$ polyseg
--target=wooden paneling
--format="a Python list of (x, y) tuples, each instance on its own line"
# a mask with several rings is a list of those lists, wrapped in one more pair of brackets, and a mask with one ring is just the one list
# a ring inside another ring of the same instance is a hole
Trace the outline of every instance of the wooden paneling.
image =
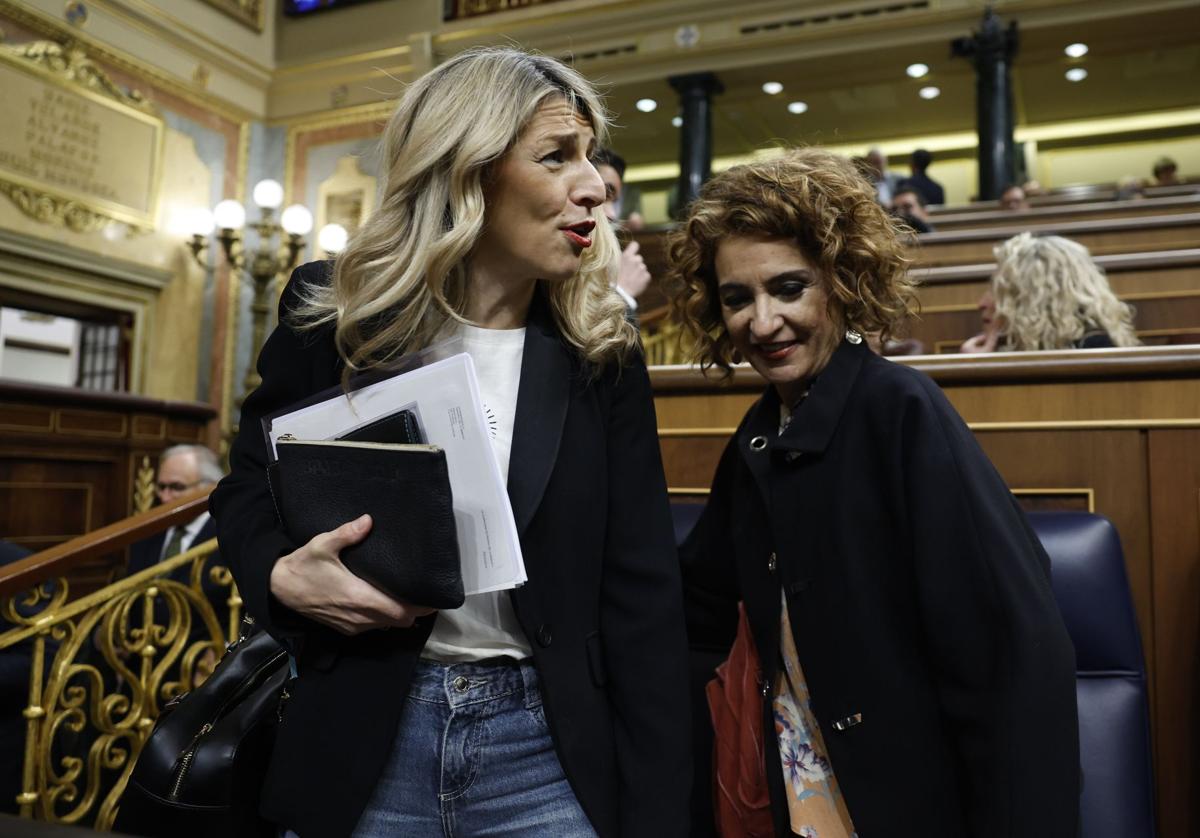
[(921, 234), (912, 253), (917, 265), (928, 266), (960, 265), (993, 261), (993, 247), (1020, 233), (1028, 231), (1037, 235), (1058, 235), (1070, 238), (1088, 247), (1093, 254), (1122, 254), (1161, 250), (1195, 248), (1200, 241), (1200, 213), (1184, 213), (1176, 215), (1163, 215), (1140, 218), (1030, 225), (1016, 224), (969, 230)]
[[(1105, 271), (1115, 294), (1135, 306), (1135, 328), (1146, 345), (1200, 343), (1200, 248), (1135, 255), (1101, 256), (1096, 261)], [(980, 330), (977, 302), (989, 286), (995, 263), (932, 268), (913, 271), (919, 285), (920, 316), (909, 323), (909, 334), (922, 342), (929, 353), (957, 352), (961, 342)]]
[(1158, 430), (1149, 439), (1151, 542), (1154, 561), (1153, 588), (1155, 655), (1159, 687), (1155, 695), (1157, 784), (1162, 836), (1192, 836), (1200, 834), (1200, 768), (1197, 764), (1197, 745), (1200, 741), (1200, 538), (1200, 429)]
[[(900, 362), (931, 374), (975, 433), (981, 445), (1026, 508), (1093, 509), (1111, 519), (1120, 533), (1145, 652), (1149, 678), (1160, 835), (1166, 838), (1189, 838), (1200, 833), (1200, 595), (1200, 371), (1200, 346), (969, 356), (900, 358)], [(662, 448), (669, 487), (676, 491), (706, 488), (727, 438), (764, 385), (754, 371), (741, 367), (724, 387), (703, 380), (697, 372), (677, 367), (652, 368)]]
[[(0, 537), (40, 551), (131, 515), (136, 470), (146, 457), (152, 466), (158, 452), (171, 443), (199, 441), (216, 412), (205, 405), (168, 402), (118, 394), (104, 394), (65, 388), (3, 383), (0, 390)], [(115, 557), (94, 559), (73, 570), (73, 589), (81, 594), (103, 582)]]
[(1173, 214), (1200, 211), (1200, 196), (1194, 195), (1161, 198), (1038, 206), (1022, 212), (990, 208), (984, 211), (972, 210), (954, 212), (944, 211), (931, 216), (931, 222), (939, 232), (1018, 224), (1031, 225), (1049, 223), (1081, 222), (1120, 218), (1136, 218), (1144, 216)]

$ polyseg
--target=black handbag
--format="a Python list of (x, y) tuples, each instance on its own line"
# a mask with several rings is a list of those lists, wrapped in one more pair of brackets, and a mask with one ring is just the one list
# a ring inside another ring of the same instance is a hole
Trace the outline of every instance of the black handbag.
[(114, 823), (114, 831), (157, 838), (186, 838), (276, 836), (277, 829), (258, 814), (260, 792), (287, 692), (290, 670), (287, 651), (266, 632), (258, 631), (233, 642), (211, 675), (200, 687), (175, 699), (165, 705), (133, 768)]

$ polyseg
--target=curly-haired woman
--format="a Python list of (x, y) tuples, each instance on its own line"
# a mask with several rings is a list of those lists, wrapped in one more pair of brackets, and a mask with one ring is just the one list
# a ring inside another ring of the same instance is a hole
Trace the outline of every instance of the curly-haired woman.
[(1069, 239), (1056, 236), (1036, 237), (1028, 233), (1021, 233), (996, 247), (997, 269), (991, 281), (999, 339), (997, 348), (1029, 351), (1080, 348), (1126, 347), (1139, 345), (1133, 326), (1133, 309), (1114, 294), (1104, 273), (1095, 263), (1086, 247)]
[[(229, 475), (212, 495), (223, 556), (229, 559), (248, 611), (293, 653), (298, 670), (265, 779), (263, 814), (305, 838), (452, 835), (595, 836), (685, 836), (690, 746), (682, 599), (648, 377), (622, 301), (609, 287), (620, 250), (601, 210), (606, 191), (592, 160), (606, 127), (605, 111), (592, 86), (561, 62), (509, 49), (477, 49), (454, 56), (409, 86), (382, 137), (382, 202), (334, 265), (316, 263), (298, 269), (283, 296), (280, 322), (258, 359), (263, 384), (245, 401)], [(468, 597), (464, 607), (442, 613), (391, 598), (345, 569), (338, 554), (370, 533), (367, 515), (298, 545), (282, 529), (268, 491), (260, 417), (333, 386), (354, 370), (370, 369), (450, 335), (460, 336), (478, 368), (481, 397), (494, 416), (492, 447), (507, 484), (529, 578), (523, 588)]]
[[(800, 150), (774, 160), (733, 168), (709, 180), (670, 245), (677, 289), (674, 301), (705, 367), (727, 371), (738, 360), (747, 360), (769, 385), (744, 418), (721, 458), (706, 509), (682, 550), (689, 625), (694, 635), (732, 634), (739, 599), (761, 668), (761, 692), (741, 719), (760, 733), (770, 818), (776, 835), (1046, 836), (1076, 835), (1080, 781), (1073, 650), (1052, 596), (1046, 556), (1007, 487), (938, 387), (923, 374), (873, 354), (861, 335), (888, 332), (910, 312), (913, 295), (901, 239), (867, 184), (845, 159), (819, 150)], [(719, 776), (718, 795), (730, 789)]]

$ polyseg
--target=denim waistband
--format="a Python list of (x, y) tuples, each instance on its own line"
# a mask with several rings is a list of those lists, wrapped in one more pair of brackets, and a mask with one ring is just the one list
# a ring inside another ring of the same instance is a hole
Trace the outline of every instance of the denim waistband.
[(453, 708), (506, 698), (518, 700), (528, 708), (539, 706), (542, 702), (536, 671), (531, 661), (518, 661), (514, 660), (452, 663), (421, 659), (414, 670), (409, 690), (408, 697), (415, 700), (446, 704)]

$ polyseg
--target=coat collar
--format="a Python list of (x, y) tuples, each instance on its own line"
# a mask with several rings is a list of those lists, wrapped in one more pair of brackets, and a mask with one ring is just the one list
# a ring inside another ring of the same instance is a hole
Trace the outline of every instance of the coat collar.
[(523, 533), (538, 508), (557, 458), (575, 370), (570, 350), (562, 341), (554, 322), (552, 312), (542, 290), (537, 288), (527, 318), (508, 475), (508, 491), (518, 532)]
[(871, 351), (864, 341), (856, 345), (844, 339), (836, 349), (828, 364), (813, 383), (809, 394), (797, 410), (791, 422), (782, 435), (777, 435), (780, 415), (780, 399), (774, 388), (770, 386), (753, 408), (738, 434), (738, 446), (743, 456), (752, 467), (760, 461), (765, 465), (771, 451), (801, 452), (810, 454), (823, 452), (828, 446), (835, 432), (862, 365)]

